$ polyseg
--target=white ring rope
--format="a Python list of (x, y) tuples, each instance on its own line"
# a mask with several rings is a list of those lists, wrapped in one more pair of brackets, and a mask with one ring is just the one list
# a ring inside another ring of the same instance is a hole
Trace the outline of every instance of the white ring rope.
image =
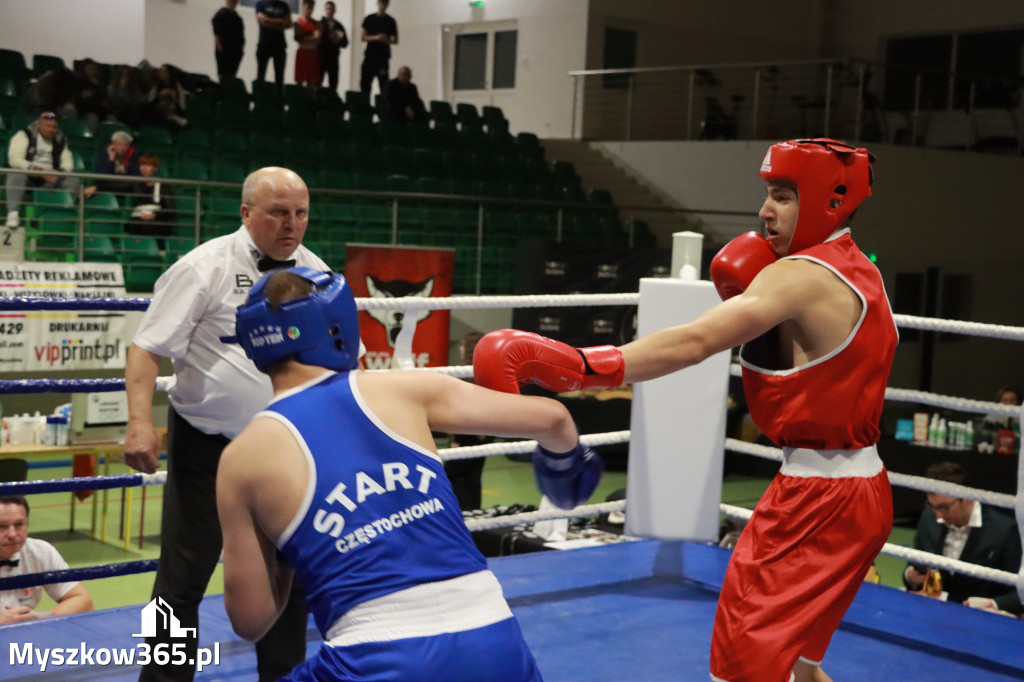
[(619, 293), (615, 294), (524, 295), (516, 296), (469, 296), (374, 298), (355, 298), (358, 310), (434, 310), (469, 309), (559, 307), (625, 305), (639, 305), (639, 293)]
[[(1020, 406), (1016, 406), (944, 395), (916, 390), (887, 387), (885, 393), (885, 399), (897, 402), (909, 402), (979, 414), (1018, 418), (1022, 415)], [(730, 376), (742, 377), (742, 367), (740, 363), (731, 363), (730, 368)]]
[[(531, 453), (537, 445), (537, 441), (527, 440), (451, 448), (438, 450), (442, 460), (446, 461), (507, 454), (520, 454)], [(630, 434), (629, 430), (603, 433), (580, 435), (580, 442), (590, 447), (628, 442)]]
[(935, 331), (977, 336), (989, 338), (1024, 341), (1024, 328), (992, 324), (912, 316), (899, 314), (893, 314), (893, 320), (900, 327), (930, 331)]
[[(886, 543), (883, 548), (881, 553), (915, 563), (993, 581), (1012, 586), (1017, 584), (1017, 574), (981, 566), (897, 545)], [(745, 508), (722, 504), (720, 508), (721, 512), (730, 517), (741, 519), (745, 521), (749, 520), (753, 512)]]

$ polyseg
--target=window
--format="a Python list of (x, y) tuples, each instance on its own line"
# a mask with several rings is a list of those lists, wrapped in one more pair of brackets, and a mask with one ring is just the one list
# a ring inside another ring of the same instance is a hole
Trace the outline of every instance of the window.
[(455, 51), (454, 79), (453, 88), (457, 90), (476, 90), (486, 88), (487, 33), (474, 33), (455, 36)]
[(494, 32), (494, 52), (492, 82), (492, 88), (515, 88), (517, 44), (517, 30), (507, 30)]
[(491, 71), (490, 88), (497, 89), (510, 89), (515, 87), (518, 30), (499, 30), (491, 32), (469, 33), (455, 36), (455, 52), (453, 82), (453, 90), (488, 90), (487, 71), (489, 65)]

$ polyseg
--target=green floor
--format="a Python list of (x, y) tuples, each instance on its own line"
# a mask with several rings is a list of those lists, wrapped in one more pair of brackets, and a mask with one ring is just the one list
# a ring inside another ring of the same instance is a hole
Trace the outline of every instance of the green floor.
[[(129, 502), (122, 499), (121, 489), (108, 491), (107, 537), (105, 543), (90, 537), (95, 505), (97, 530), (102, 528), (102, 503), (94, 505), (93, 498), (75, 503), (74, 531), (71, 530), (70, 493), (31, 495), (30, 535), (52, 542), (73, 568), (156, 558), (159, 553), (159, 530), (162, 487), (146, 488), (145, 519), (141, 549), (138, 542), (142, 508), (140, 487), (134, 489), (130, 500), (130, 544), (125, 550), (121, 528), (122, 510)], [(483, 481), (483, 506), (539, 503), (539, 498), (530, 465), (499, 456), (487, 459)], [(87, 586), (97, 609), (146, 603), (149, 599), (154, 573), (89, 580)], [(768, 479), (731, 474), (723, 482), (722, 502), (738, 506), (752, 507), (767, 487)], [(904, 562), (881, 555), (876, 564), (883, 584), (899, 587)], [(626, 485), (626, 472), (607, 471), (592, 499), (593, 503), (603, 501), (609, 493)], [(70, 477), (69, 465), (29, 469), (30, 480)], [(912, 542), (913, 529), (895, 527), (889, 542), (908, 545)], [(207, 593), (218, 594), (223, 591), (222, 573), (218, 566)], [(125, 465), (112, 463), (110, 474), (130, 473)]]

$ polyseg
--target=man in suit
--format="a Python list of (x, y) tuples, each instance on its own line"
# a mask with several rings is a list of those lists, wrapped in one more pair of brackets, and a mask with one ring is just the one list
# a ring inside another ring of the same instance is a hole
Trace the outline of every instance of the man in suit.
[[(931, 492), (915, 533), (914, 545), (916, 549), (991, 568), (1017, 573), (1021, 565), (1022, 549), (1020, 536), (1014, 519), (1001, 511), (971, 500)], [(1003, 611), (1018, 615), (1024, 612), (1021, 601), (1014, 587), (948, 571), (940, 570), (941, 584), (949, 602), (959, 602), (971, 607)], [(950, 462), (939, 462), (928, 466), (925, 477), (966, 486), (967, 474), (960, 465)], [(904, 573), (904, 582), (909, 591), (921, 591), (928, 575), (926, 567), (908, 565)]]

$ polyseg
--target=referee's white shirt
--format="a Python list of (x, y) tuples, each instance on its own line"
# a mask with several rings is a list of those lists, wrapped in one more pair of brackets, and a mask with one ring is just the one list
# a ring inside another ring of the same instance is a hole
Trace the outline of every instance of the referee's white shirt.
[[(10, 558), (19, 560), (19, 565), (15, 567), (0, 567), (0, 577), (7, 577), (68, 569), (68, 565), (55, 548), (49, 542), (29, 537), (20, 551)], [(8, 607), (26, 606), (34, 610), (39, 603), (44, 589), (55, 602), (59, 602), (69, 591), (79, 584), (78, 580), (70, 582), (55, 583), (13, 590), (0, 591), (0, 609)]]
[[(240, 345), (221, 342), (220, 337), (234, 334), (236, 308), (244, 302), (251, 287), (261, 275), (255, 264), (263, 254), (256, 246), (246, 228), (242, 226), (234, 233), (201, 244), (173, 264), (156, 282), (154, 296), (132, 341), (140, 348), (172, 360), (176, 380), (169, 394), (171, 404), (177, 413), (200, 431), (234, 438), (272, 398), (271, 382), (245, 355)], [(303, 245), (290, 256), (298, 265), (325, 271), (329, 267)]]

